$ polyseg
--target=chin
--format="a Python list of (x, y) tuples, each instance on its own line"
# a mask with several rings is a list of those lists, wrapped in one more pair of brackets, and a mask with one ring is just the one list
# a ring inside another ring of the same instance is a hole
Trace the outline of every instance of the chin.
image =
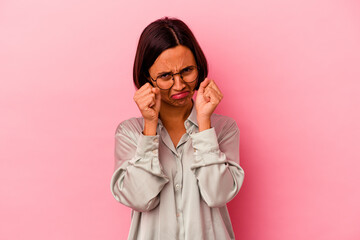
[(187, 106), (192, 103), (191, 98), (192, 100), (192, 96), (187, 96), (186, 98), (180, 99), (171, 99), (171, 98), (166, 101), (166, 104), (176, 107), (183, 107)]

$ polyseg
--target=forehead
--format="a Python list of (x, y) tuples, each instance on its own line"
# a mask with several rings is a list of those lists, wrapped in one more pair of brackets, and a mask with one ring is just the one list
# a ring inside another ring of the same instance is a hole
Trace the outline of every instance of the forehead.
[(178, 45), (178, 46), (166, 50), (161, 53), (150, 68), (149, 71), (154, 73), (162, 71), (178, 71), (184, 67), (191, 65), (196, 65), (195, 59), (190, 49), (182, 45)]

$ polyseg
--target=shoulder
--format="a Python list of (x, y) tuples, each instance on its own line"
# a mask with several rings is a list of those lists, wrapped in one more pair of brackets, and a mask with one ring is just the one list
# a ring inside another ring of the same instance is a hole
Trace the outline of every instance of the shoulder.
[(119, 123), (116, 129), (115, 134), (126, 134), (130, 133), (135, 134), (133, 133), (138, 133), (140, 134), (143, 130), (143, 124), (144, 124), (142, 116), (137, 118), (134, 117), (123, 121)]
[(239, 134), (240, 131), (236, 122), (233, 118), (227, 116), (216, 114), (212, 114), (211, 119), (211, 123), (212, 127), (214, 127), (218, 137), (220, 139), (227, 135)]

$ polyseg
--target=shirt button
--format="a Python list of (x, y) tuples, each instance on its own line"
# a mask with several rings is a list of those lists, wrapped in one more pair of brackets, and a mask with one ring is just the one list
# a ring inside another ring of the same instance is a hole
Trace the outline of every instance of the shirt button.
[(178, 191), (181, 187), (181, 185), (180, 184), (176, 184), (175, 187), (176, 191)]
[(180, 217), (180, 212), (177, 212), (176, 216), (179, 217)]
[(158, 138), (155, 138), (154, 141), (156, 143), (158, 143)]
[(157, 149), (153, 150), (153, 152), (152, 150), (153, 154), (157, 155), (158, 151)]
[(186, 122), (186, 126), (189, 127), (190, 127), (190, 122)]

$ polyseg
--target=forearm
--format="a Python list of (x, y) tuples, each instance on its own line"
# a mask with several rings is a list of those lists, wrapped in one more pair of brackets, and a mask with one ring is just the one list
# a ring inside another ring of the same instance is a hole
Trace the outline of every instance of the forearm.
[(197, 116), (198, 124), (199, 128), (199, 132), (202, 132), (203, 131), (211, 128), (211, 122), (210, 117), (205, 117)]
[(235, 132), (225, 149), (225, 153), (221, 151), (217, 141), (217, 137), (214, 129), (212, 128), (206, 131), (200, 132), (192, 136), (194, 149), (195, 147), (195, 160), (191, 167), (195, 175), (198, 180), (198, 184), (201, 195), (205, 202), (211, 207), (217, 207), (225, 205), (228, 202), (237, 194), (242, 184), (244, 177), (244, 173), (242, 169), (238, 164), (238, 132)]
[(138, 137), (136, 144), (130, 140), (128, 140), (130, 134), (123, 132), (116, 133), (116, 146), (115, 148), (116, 164), (115, 170), (111, 180), (111, 190), (116, 200), (138, 211), (148, 211), (154, 208), (158, 203), (158, 195), (164, 186), (169, 180), (162, 170), (159, 160), (158, 151), (159, 143), (159, 136), (146, 136), (142, 134)]
[(153, 121), (148, 121), (144, 120), (144, 126), (143, 135), (150, 136), (154, 136), (156, 135), (156, 131), (158, 122), (158, 119), (157, 119)]
[[(124, 169), (119, 169), (114, 172), (112, 179), (111, 190), (116, 200), (125, 205), (135, 210), (140, 211), (149, 211), (156, 207), (159, 202), (158, 195), (163, 188), (165, 184), (169, 181), (165, 175), (161, 175), (155, 174), (156, 170), (153, 172), (144, 169), (144, 168), (134, 165), (130, 165)], [(143, 161), (141, 158), (139, 161)]]

